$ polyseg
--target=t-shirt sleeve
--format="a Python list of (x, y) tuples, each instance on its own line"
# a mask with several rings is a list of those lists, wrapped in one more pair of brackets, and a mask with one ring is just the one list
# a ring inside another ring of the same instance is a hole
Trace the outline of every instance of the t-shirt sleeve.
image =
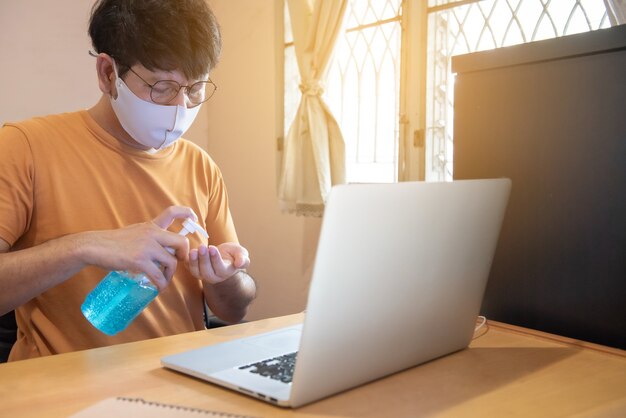
[(29, 227), (33, 208), (34, 180), (34, 169), (31, 149), (25, 134), (21, 129), (14, 125), (7, 124), (0, 129), (0, 237), (12, 246), (25, 232)]

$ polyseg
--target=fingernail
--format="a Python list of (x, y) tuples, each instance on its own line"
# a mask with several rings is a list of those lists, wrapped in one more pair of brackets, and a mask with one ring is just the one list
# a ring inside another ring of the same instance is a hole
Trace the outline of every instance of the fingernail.
[(214, 256), (218, 254), (218, 252), (217, 248), (213, 247), (209, 247), (209, 251), (212, 256)]
[(203, 245), (201, 245), (198, 249), (198, 253), (203, 256), (207, 254), (208, 250), (206, 249), (208, 248)]

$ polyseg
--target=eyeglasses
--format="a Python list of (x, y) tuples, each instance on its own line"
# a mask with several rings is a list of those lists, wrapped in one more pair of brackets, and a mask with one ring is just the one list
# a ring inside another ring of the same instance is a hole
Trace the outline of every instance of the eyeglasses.
[(131, 68), (126, 67), (135, 75), (151, 88), (150, 95), (151, 100), (155, 103), (163, 105), (167, 105), (178, 95), (182, 87), (190, 103), (195, 107), (210, 99), (216, 91), (217, 87), (210, 79), (205, 81), (199, 81), (187, 86), (181, 84), (173, 80), (160, 80), (151, 85)]

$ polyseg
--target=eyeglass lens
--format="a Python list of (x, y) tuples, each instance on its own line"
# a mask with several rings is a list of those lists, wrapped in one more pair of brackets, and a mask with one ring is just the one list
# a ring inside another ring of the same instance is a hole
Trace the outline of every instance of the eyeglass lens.
[[(156, 103), (163, 104), (167, 104), (176, 97), (182, 86), (173, 80), (162, 80), (157, 82), (152, 86), (151, 93), (151, 99)], [(211, 81), (199, 81), (186, 88), (185, 92), (190, 102), (197, 105), (207, 100), (214, 94), (216, 87)]]

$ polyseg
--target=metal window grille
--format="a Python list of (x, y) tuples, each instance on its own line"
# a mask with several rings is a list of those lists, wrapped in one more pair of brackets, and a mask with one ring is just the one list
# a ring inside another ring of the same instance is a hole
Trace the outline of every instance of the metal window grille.
[[(346, 12), (345, 30), (338, 41), (335, 53), (327, 71), (327, 88), (324, 97), (340, 125), (346, 141), (348, 182), (388, 182), (397, 180), (398, 158), (401, 46), (402, 30), (401, 24), (403, 0), (350, 0)], [(611, 26), (602, 0), (428, 0), (428, 42), (426, 108), (426, 180), (451, 180), (453, 175), (453, 98), (454, 76), (449, 69), (452, 56), (594, 30)], [(299, 75), (292, 38), (288, 11), (285, 4), (285, 82), (284, 125), (286, 131), (292, 122), (300, 100)]]
[(350, 0), (346, 11), (345, 32), (338, 41), (337, 48), (328, 69), (326, 100), (341, 127), (346, 142), (347, 176), (349, 182), (395, 182), (397, 178), (399, 128), (401, 29), (401, 10), (402, 0)]
[(491, 49), (610, 27), (603, 1), (597, 0), (429, 0), (429, 18), (428, 49), (426, 138), (427, 144), (426, 179), (431, 180), (452, 180), (453, 171), (453, 117), (453, 94), (454, 78), (450, 70), (451, 56)]

